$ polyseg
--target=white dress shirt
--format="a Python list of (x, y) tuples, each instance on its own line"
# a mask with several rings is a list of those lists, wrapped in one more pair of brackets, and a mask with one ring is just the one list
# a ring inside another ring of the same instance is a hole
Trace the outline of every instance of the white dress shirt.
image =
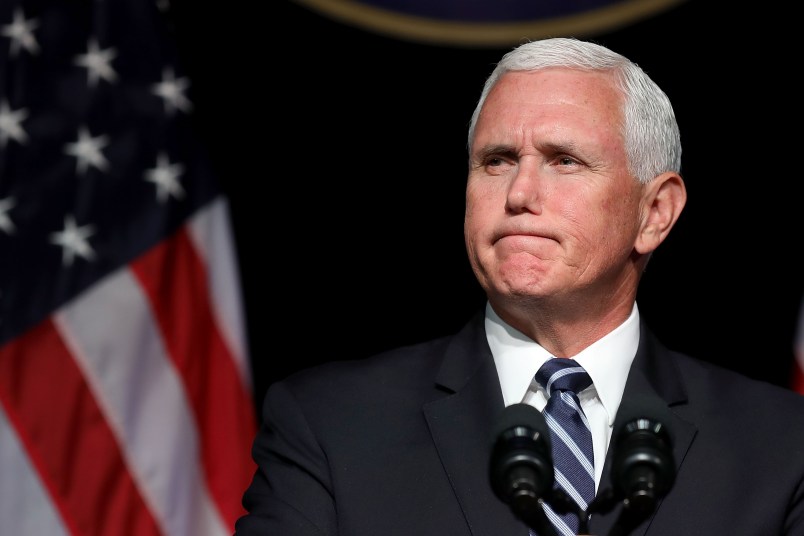
[[(620, 404), (629, 369), (637, 350), (639, 339), (639, 312), (635, 302), (631, 313), (625, 322), (575, 356), (570, 356), (586, 370), (592, 379), (592, 385), (579, 394), (579, 400), (592, 429), (596, 490), (599, 486), (606, 453), (612, 435), (614, 419)], [(488, 341), (500, 380), (505, 406), (524, 401), (542, 411), (547, 403), (546, 392), (533, 377), (545, 361), (553, 357), (540, 345), (502, 320), (487, 303), (485, 317), (485, 327)]]

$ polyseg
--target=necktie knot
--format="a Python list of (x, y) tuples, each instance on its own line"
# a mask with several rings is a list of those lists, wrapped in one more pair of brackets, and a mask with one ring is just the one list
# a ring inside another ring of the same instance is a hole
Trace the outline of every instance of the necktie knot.
[(543, 364), (536, 374), (535, 378), (540, 385), (547, 391), (548, 397), (557, 391), (570, 391), (575, 393), (579, 393), (591, 385), (592, 381), (588, 373), (575, 361), (571, 359), (561, 358), (551, 358)]

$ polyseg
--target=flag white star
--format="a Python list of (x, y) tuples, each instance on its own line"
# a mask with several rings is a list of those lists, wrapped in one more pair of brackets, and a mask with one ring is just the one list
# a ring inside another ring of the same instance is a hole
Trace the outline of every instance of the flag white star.
[(116, 81), (118, 76), (111, 65), (111, 61), (118, 54), (114, 48), (100, 49), (96, 39), (90, 37), (87, 47), (87, 53), (75, 57), (74, 64), (87, 68), (88, 82), (90, 87), (94, 87), (97, 83), (99, 78), (102, 78), (108, 82), (112, 83)]
[(90, 165), (102, 171), (107, 171), (109, 166), (108, 162), (100, 150), (108, 144), (108, 136), (103, 135), (93, 138), (86, 127), (82, 125), (79, 129), (77, 142), (66, 144), (64, 151), (67, 155), (75, 156), (77, 160), (77, 171), (79, 175), (83, 175)]
[(10, 57), (16, 57), (22, 47), (35, 56), (39, 51), (39, 46), (33, 33), (33, 30), (38, 27), (38, 21), (32, 18), (26, 20), (22, 8), (15, 8), (13, 23), (0, 27), (0, 34), (10, 38), (11, 42), (10, 47)]
[(0, 200), (0, 230), (4, 232), (8, 235), (10, 235), (14, 233), (16, 229), (13, 222), (8, 214), (11, 208), (13, 208), (16, 204), (16, 200), (12, 197), (8, 197)]
[(145, 175), (145, 179), (156, 184), (157, 188), (157, 199), (160, 203), (164, 203), (171, 194), (177, 199), (181, 199), (185, 193), (181, 185), (178, 180), (179, 176), (183, 174), (185, 168), (180, 164), (170, 164), (169, 160), (166, 154), (160, 153), (157, 158), (157, 162), (156, 167), (146, 171)]
[(190, 87), (189, 78), (183, 77), (176, 79), (172, 67), (163, 68), (162, 81), (152, 86), (152, 92), (164, 100), (165, 109), (168, 114), (173, 114), (177, 109), (189, 114), (192, 108), (192, 103), (183, 93)]
[(3, 100), (0, 104), (0, 149), (6, 146), (8, 139), (13, 139), (23, 145), (28, 139), (25, 130), (21, 127), (21, 123), (28, 115), (27, 109), (11, 110), (7, 101)]
[(52, 244), (58, 245), (63, 248), (63, 255), (62, 262), (64, 266), (70, 266), (76, 255), (88, 260), (94, 260), (95, 254), (87, 239), (95, 233), (93, 225), (89, 225), (78, 227), (72, 214), (65, 216), (63, 231), (50, 234), (50, 240)]

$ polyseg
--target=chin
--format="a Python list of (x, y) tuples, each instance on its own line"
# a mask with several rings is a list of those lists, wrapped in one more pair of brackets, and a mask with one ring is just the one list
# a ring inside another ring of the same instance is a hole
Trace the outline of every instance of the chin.
[(532, 281), (505, 281), (494, 284), (491, 291), (501, 299), (518, 301), (537, 300), (545, 297), (550, 294), (544, 286), (544, 280)]

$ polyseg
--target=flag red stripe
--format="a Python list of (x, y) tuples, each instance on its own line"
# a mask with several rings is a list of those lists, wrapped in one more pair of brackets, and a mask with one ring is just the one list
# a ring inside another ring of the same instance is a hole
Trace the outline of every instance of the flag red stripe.
[(800, 306), (797, 326), (794, 338), (793, 344), (794, 360), (792, 377), (790, 382), (792, 389), (801, 394), (804, 394), (804, 296)]
[(792, 389), (800, 394), (804, 394), (804, 371), (802, 371), (800, 360), (796, 360), (794, 364), (791, 385)]
[(159, 535), (157, 525), (137, 490), (122, 458), (118, 443), (81, 372), (52, 322), (48, 320), (0, 348), (0, 398), (18, 434), (64, 522), (73, 534), (83, 536), (122, 534), (141, 536)]
[(153, 306), (155, 316), (169, 353), (183, 379), (197, 422), (202, 451), (201, 457), (211, 493), (227, 523), (233, 528), (235, 520), (244, 513), (241, 501), (242, 493), (252, 478), (255, 468), (249, 454), (256, 429), (256, 420), (250, 391), (244, 387), (232, 356), (226, 346), (212, 314), (205, 269), (186, 232), (182, 230), (159, 244), (133, 263), (130, 267), (141, 283)]

